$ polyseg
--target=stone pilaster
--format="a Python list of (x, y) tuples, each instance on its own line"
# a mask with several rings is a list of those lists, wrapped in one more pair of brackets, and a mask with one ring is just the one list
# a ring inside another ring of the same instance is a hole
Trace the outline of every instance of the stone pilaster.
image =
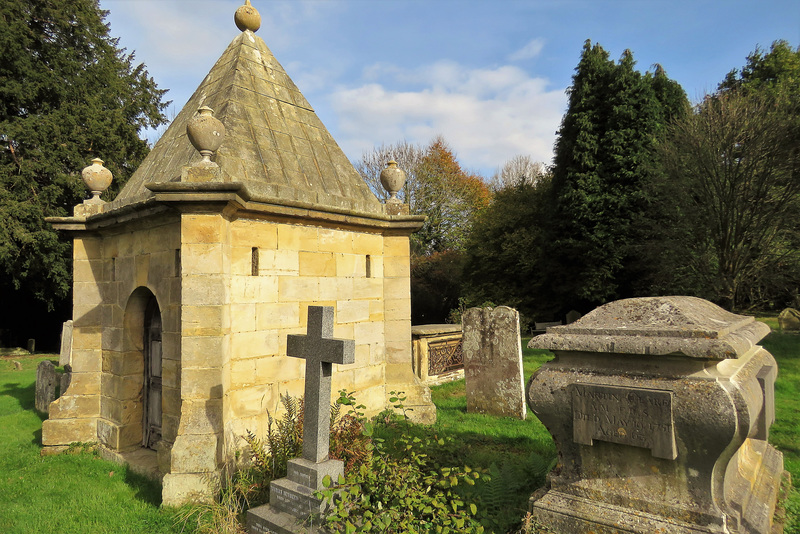
[(180, 421), (170, 455), (170, 472), (163, 478), (163, 504), (181, 504), (193, 498), (210, 498), (213, 489), (209, 483), (218, 477), (222, 468), (224, 447), (223, 418), (226, 387), (226, 369), (229, 365), (230, 327), (230, 279), (228, 222), (219, 214), (200, 214), (184, 213), (181, 217), (181, 283), (182, 287), (181, 320), (181, 351), (180, 370), (181, 398)]
[(410, 246), (408, 236), (384, 236), (383, 252), (385, 340), (386, 364), (386, 385), (387, 403), (392, 391), (403, 392), (406, 397), (405, 406), (411, 419), (418, 423), (431, 424), (436, 421), (436, 409), (431, 400), (429, 388), (421, 382), (414, 372), (412, 364), (411, 307), (410, 290)]
[(103, 321), (107, 312), (104, 294), (108, 289), (108, 269), (103, 257), (103, 244), (100, 238), (81, 236), (74, 239), (73, 336), (72, 379), (68, 390), (51, 404), (49, 419), (43, 422), (42, 439), (44, 447), (57, 449), (75, 442), (97, 442), (97, 419), (100, 414)]

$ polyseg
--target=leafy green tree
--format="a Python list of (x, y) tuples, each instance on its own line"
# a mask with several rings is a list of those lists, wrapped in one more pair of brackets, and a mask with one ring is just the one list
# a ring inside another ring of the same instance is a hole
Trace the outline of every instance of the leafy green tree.
[(553, 210), (546, 229), (550, 245), (544, 252), (541, 273), (549, 278), (556, 298), (565, 311), (570, 308), (586, 309), (613, 299), (632, 296), (647, 264), (641, 257), (640, 243), (650, 237), (641, 233), (650, 201), (646, 185), (658, 174), (655, 153), (656, 140), (670, 119), (685, 114), (689, 107), (684, 91), (657, 66), (655, 74), (637, 72), (631, 51), (626, 50), (616, 64), (601, 46), (586, 41), (569, 93), (569, 104), (556, 140), (553, 173)]
[(138, 134), (144, 128), (157, 126), (165, 121), (163, 95), (142, 64), (136, 65), (133, 56), (118, 47), (118, 40), (110, 36), (97, 0), (4, 0), (0, 5), (0, 217), (4, 222), (0, 229), (0, 302), (19, 302), (37, 299), (51, 309), (65, 300), (71, 287), (70, 241), (60, 236), (43, 220), (49, 216), (65, 216), (86, 197), (79, 173), (95, 157), (103, 158), (117, 179), (108, 195), (118, 191), (150, 149)]
[(720, 93), (736, 90), (743, 92), (768, 92), (774, 96), (778, 94), (800, 96), (800, 47), (794, 50), (786, 40), (777, 40), (771, 46), (768, 53), (759, 47), (748, 56), (746, 65), (740, 69), (734, 69), (729, 72), (718, 88)]
[(674, 124), (661, 150), (668, 177), (661, 185), (660, 201), (674, 217), (675, 223), (665, 231), (664, 255), (683, 258), (682, 272), (673, 281), (673, 288), (709, 298), (728, 308), (765, 307), (797, 305), (800, 276), (800, 233), (796, 227), (800, 214), (800, 107), (797, 103), (797, 75), (800, 71), (800, 55), (783, 42), (776, 42), (768, 55), (756, 49), (739, 76), (732, 70), (715, 95), (708, 95), (694, 112)]
[(478, 215), (469, 236), (464, 269), (465, 296), (468, 305), (482, 305), (488, 302), (498, 305), (512, 306), (522, 313), (524, 322), (540, 318), (548, 318), (559, 311), (559, 305), (553, 294), (551, 281), (541, 272), (546, 242), (546, 236), (543, 230), (550, 215), (549, 205), (552, 185), (549, 175), (545, 174), (533, 183), (526, 181), (500, 189), (495, 194), (490, 205)]

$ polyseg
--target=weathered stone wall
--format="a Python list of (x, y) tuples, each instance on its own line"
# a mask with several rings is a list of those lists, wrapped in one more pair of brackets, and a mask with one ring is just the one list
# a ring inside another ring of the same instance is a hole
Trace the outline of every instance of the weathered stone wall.
[(333, 375), (332, 391), (335, 398), (341, 388), (356, 392), (356, 398), (374, 413), (385, 407), (384, 296), (384, 272), (383, 237), (378, 234), (335, 228), (323, 228), (240, 218), (231, 224), (231, 343), (230, 388), (226, 394), (232, 447), (236, 437), (243, 435), (246, 429), (261, 433), (266, 432), (267, 410), (275, 414), (280, 406), (280, 394), (304, 395), (304, 360), (286, 357), (286, 335), (305, 333), (308, 305), (334, 306), (335, 310), (334, 337), (354, 339), (356, 344), (356, 360), (354, 364), (337, 366)]
[(43, 445), (54, 447), (64, 446), (76, 441), (97, 441), (115, 451), (140, 447), (142, 438), (143, 332), (144, 307), (154, 294), (161, 310), (163, 326), (163, 389), (164, 403), (163, 440), (174, 441), (180, 411), (179, 380), (180, 336), (180, 283), (176, 265), (180, 243), (180, 228), (175, 216), (163, 215), (141, 222), (131, 222), (103, 236), (78, 236), (74, 242), (74, 253), (72, 380), (67, 391), (51, 405), (50, 418), (43, 423)]

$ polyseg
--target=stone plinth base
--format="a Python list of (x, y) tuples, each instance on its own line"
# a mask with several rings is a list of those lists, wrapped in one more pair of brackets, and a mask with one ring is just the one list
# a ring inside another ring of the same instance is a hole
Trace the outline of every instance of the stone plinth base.
[(311, 522), (304, 522), (292, 515), (281, 511), (268, 504), (248, 510), (247, 515), (247, 522), (246, 526), (248, 534), (327, 534), (327, 531), (323, 529)]
[(287, 468), (287, 477), (272, 481), (270, 485), (270, 504), (251, 509), (247, 514), (247, 528), (249, 534), (293, 534), (306, 533), (310, 534), (326, 532), (313, 524), (313, 520), (324, 510), (324, 502), (314, 496), (314, 491), (324, 489), (323, 479), (329, 475), (334, 483), (343, 472), (343, 463), (338, 460), (328, 460), (318, 463), (301, 458), (289, 460)]
[(537, 500), (531, 499), (530, 510), (538, 523), (561, 534), (574, 534), (591, 532), (597, 534), (645, 533), (695, 534), (700, 533), (729, 533), (721, 524), (702, 527), (681, 522), (670, 521), (663, 517), (627, 508), (551, 490)]
[[(732, 496), (742, 496), (735, 501), (742, 521), (736, 525), (736, 514), (729, 514), (726, 520), (721, 517), (718, 524), (691, 524), (674, 519), (555, 490), (534, 494), (530, 501), (530, 511), (539, 523), (559, 533), (566, 534), (592, 532), (599, 534), (618, 534), (625, 533), (648, 534), (655, 532), (676, 534), (717, 533), (755, 533), (766, 534), (774, 532), (773, 519), (783, 472), (783, 455), (773, 447), (763, 442), (755, 442), (752, 447), (758, 450), (751, 456), (757, 456), (756, 465), (750, 470), (736, 468), (741, 477), (730, 482), (726, 493)], [(736, 463), (745, 463), (745, 459)]]

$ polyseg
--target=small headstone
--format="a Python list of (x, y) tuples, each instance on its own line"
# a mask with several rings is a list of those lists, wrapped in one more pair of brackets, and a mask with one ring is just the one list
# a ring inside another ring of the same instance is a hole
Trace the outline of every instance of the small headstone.
[(462, 318), (463, 334), (462, 350), (464, 362), (467, 411), (473, 413), (483, 413), (524, 419), (526, 415), (521, 343), (519, 327), (519, 313), (510, 307), (501, 306), (496, 308), (473, 308), (466, 310)]
[(15, 368), (15, 370), (19, 371), (22, 370), (23, 366), (22, 366), (21, 362), (17, 361), (13, 361), (13, 364)]
[(800, 311), (792, 308), (786, 308), (778, 315), (778, 320), (781, 330), (786, 331), (796, 331), (800, 330)]
[(27, 346), (27, 348), (28, 352), (32, 354), (35, 353), (35, 339), (31, 338), (32, 339), (28, 339)]
[(566, 314), (566, 324), (569, 324), (573, 323), (578, 320), (582, 317), (582, 314), (576, 310), (572, 310)]
[(542, 332), (546, 331), (549, 328), (555, 326), (561, 326), (563, 322), (559, 321), (554, 321), (550, 322), (534, 322), (534, 330)]
[(35, 395), (35, 406), (38, 411), (45, 413), (49, 413), (49, 404), (55, 400), (56, 378), (55, 367), (52, 362), (48, 360), (44, 360), (38, 365), (37, 372)]
[(59, 365), (64, 366), (71, 363), (73, 331), (73, 320), (68, 320), (63, 323), (61, 339)]
[(327, 474), (335, 482), (344, 471), (341, 460), (329, 460), (330, 411), (332, 363), (347, 364), (354, 362), (355, 344), (353, 340), (333, 338), (334, 307), (309, 306), (307, 335), (287, 335), (287, 356), (306, 359), (303, 455), (288, 462), (287, 477), (272, 481), (270, 485), (270, 504), (250, 509), (247, 514), (248, 534), (282, 533), (301, 532), (312, 534), (318, 530), (303, 524), (309, 516), (322, 511), (323, 503), (312, 494), (316, 491), (324, 489), (323, 480)]
[(72, 368), (70, 364), (67, 364), (63, 366), (64, 368), (64, 373), (60, 375), (60, 380), (59, 397), (63, 396), (66, 392), (71, 382)]

